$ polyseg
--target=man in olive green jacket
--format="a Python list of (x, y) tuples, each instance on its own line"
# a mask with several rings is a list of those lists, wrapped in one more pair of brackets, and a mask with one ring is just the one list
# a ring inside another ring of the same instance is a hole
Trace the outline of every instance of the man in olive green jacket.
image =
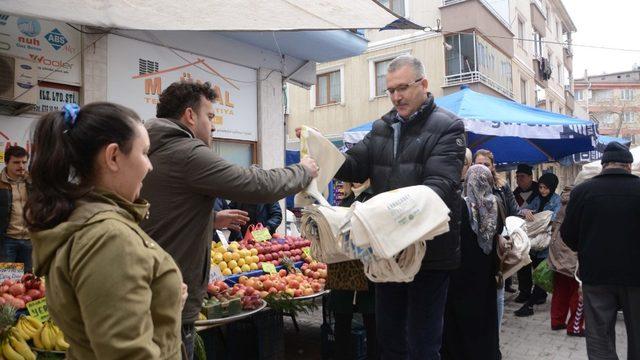
[[(193, 347), (194, 323), (197, 319), (206, 290), (210, 265), (210, 249), (214, 230), (213, 205), (216, 197), (248, 203), (264, 203), (273, 202), (303, 190), (317, 174), (316, 162), (306, 157), (299, 164), (280, 169), (264, 170), (257, 168), (244, 168), (226, 161), (211, 150), (212, 120), (214, 116), (212, 102), (216, 96), (208, 83), (175, 82), (162, 92), (157, 108), (157, 119), (148, 120), (145, 125), (149, 133), (151, 144), (149, 156), (154, 169), (143, 181), (142, 198), (147, 199), (151, 206), (149, 219), (142, 222), (143, 229), (167, 251), (172, 255), (182, 272), (184, 281), (188, 286), (189, 296), (182, 315), (182, 334), (189, 358), (193, 358)], [(232, 217), (221, 221), (216, 221), (216, 226), (225, 227), (238, 222)]]

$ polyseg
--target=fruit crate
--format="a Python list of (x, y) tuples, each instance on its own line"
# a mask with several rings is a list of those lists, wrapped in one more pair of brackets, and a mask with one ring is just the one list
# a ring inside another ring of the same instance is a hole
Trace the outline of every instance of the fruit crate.
[(226, 326), (226, 342), (227, 344), (226, 359), (230, 360), (239, 359), (278, 360), (284, 359), (284, 323), (282, 313), (270, 309), (258, 313), (250, 318), (231, 323)]
[(203, 311), (208, 319), (216, 319), (226, 317), (240, 313), (242, 310), (242, 305), (239, 298), (220, 302), (216, 300), (208, 300), (203, 307)]

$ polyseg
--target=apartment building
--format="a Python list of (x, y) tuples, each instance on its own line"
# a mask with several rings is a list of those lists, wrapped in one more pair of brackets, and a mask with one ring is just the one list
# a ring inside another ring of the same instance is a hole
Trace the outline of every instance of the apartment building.
[(392, 107), (385, 90), (386, 68), (392, 59), (402, 54), (412, 54), (424, 62), (431, 92), (437, 97), (456, 92), (463, 83), (477, 91), (557, 112), (572, 114), (574, 109), (571, 40), (571, 34), (577, 30), (560, 0), (382, 0), (386, 7), (416, 23), (430, 26), (426, 31), (364, 31), (360, 32), (369, 42), (367, 51), (359, 56), (317, 65), (316, 84), (308, 89), (289, 85), (287, 91), (287, 117), (290, 148), (295, 148), (294, 128), (303, 124), (314, 126), (330, 138), (339, 141), (343, 131), (378, 118)]
[(577, 113), (584, 117), (588, 117), (598, 124), (600, 134), (627, 138), (632, 140), (632, 144), (638, 144), (640, 132), (640, 66), (634, 66), (633, 70), (629, 71), (587, 76), (580, 79), (575, 79), (575, 90)]

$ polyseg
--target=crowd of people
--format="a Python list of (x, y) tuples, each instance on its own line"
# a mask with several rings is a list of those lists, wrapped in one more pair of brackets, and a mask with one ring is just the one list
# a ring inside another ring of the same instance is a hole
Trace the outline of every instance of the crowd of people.
[[(70, 343), (68, 359), (193, 359), (195, 323), (206, 293), (210, 263), (209, 252), (215, 229), (229, 228), (242, 238), (248, 222), (262, 222), (272, 233), (281, 221), (274, 203), (305, 188), (318, 173), (317, 163), (308, 156), (295, 165), (271, 170), (233, 165), (211, 151), (214, 92), (208, 83), (176, 82), (160, 94), (156, 118), (143, 122), (134, 111), (113, 103), (94, 103), (81, 107), (69, 104), (63, 110), (45, 114), (36, 125), (30, 171), (27, 176), (28, 151), (17, 147), (7, 149), (0, 184), (0, 225), (3, 232), (2, 254), (4, 261), (20, 262), (40, 276), (47, 276), (48, 309)], [(623, 309), (628, 336), (630, 359), (640, 358), (640, 271), (634, 262), (640, 255), (640, 244), (636, 239), (640, 224), (640, 179), (631, 173), (632, 154), (623, 146), (614, 142), (604, 151), (602, 174), (557, 195), (558, 177), (547, 172), (534, 181), (532, 167), (522, 163), (516, 170), (517, 187), (512, 191), (506, 178), (496, 171), (497, 160), (489, 150), (468, 151), (463, 120), (435, 104), (422, 62), (410, 55), (402, 55), (389, 63), (385, 83), (394, 108), (374, 123), (370, 134), (349, 150), (335, 178), (350, 183), (343, 206), (406, 186), (426, 185), (439, 195), (450, 210), (449, 231), (428, 242), (426, 254), (415, 280), (405, 283), (373, 283), (365, 278), (361, 263), (356, 261), (331, 265), (327, 287), (333, 289), (329, 303), (336, 315), (335, 333), (338, 358), (347, 358), (352, 314), (363, 313), (370, 359), (500, 359), (500, 326), (504, 311), (504, 294), (513, 288), (509, 279), (502, 279), (499, 259), (507, 250), (503, 235), (507, 217), (516, 216), (533, 222), (537, 213), (552, 212), (550, 246), (530, 253), (532, 264), (519, 270), (517, 301), (523, 304), (515, 316), (532, 316), (535, 305), (547, 302), (547, 292), (532, 281), (532, 271), (544, 261), (555, 271), (549, 328), (585, 338), (590, 359), (616, 359), (614, 327), (617, 309)]]

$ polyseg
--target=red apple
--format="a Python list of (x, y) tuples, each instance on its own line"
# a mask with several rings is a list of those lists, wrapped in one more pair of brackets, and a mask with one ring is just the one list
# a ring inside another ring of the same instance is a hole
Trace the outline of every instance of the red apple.
[(20, 283), (16, 283), (9, 288), (9, 292), (13, 295), (16, 296), (24, 294), (26, 290), (24, 285)]

